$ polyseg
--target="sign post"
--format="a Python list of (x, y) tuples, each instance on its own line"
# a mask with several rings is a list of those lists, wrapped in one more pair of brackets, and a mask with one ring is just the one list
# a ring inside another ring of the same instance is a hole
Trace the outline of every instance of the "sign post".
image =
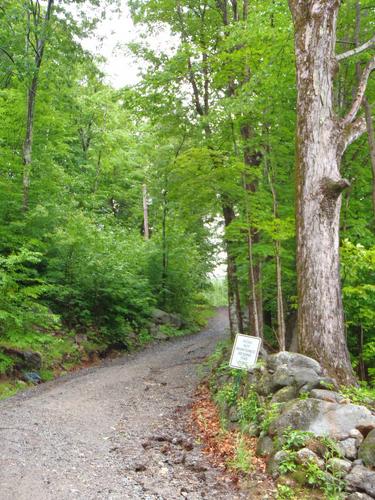
[(261, 338), (241, 334), (237, 334), (234, 343), (230, 361), (229, 365), (233, 368), (250, 370), (254, 368), (256, 364), (258, 357), (261, 345)]

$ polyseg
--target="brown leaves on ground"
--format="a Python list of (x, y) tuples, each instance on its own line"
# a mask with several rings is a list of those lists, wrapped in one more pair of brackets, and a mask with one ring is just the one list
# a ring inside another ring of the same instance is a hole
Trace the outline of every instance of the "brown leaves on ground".
[[(223, 430), (220, 421), (220, 417), (218, 409), (211, 397), (210, 391), (206, 385), (201, 385), (198, 390), (196, 396), (195, 401), (192, 407), (191, 424), (191, 429), (195, 435), (199, 438), (203, 446), (203, 451), (209, 455), (210, 462), (217, 467), (228, 472), (232, 481), (238, 483), (240, 479), (245, 479), (251, 481), (251, 485), (247, 483), (247, 487), (254, 487), (254, 482), (262, 489), (264, 485), (263, 494), (267, 491), (271, 494), (274, 489), (274, 483), (265, 473), (266, 467), (266, 463), (264, 459), (256, 456), (256, 450), (257, 438), (246, 436), (237, 430)], [(236, 457), (238, 445), (240, 440), (249, 452), (251, 463), (251, 472), (247, 474), (238, 471), (232, 464)]]

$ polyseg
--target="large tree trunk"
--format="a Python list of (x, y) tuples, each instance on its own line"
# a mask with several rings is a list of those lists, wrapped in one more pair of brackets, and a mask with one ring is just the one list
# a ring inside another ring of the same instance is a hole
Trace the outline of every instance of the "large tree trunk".
[(339, 144), (340, 132), (333, 109), (333, 80), (337, 64), (335, 53), (336, 23), (339, 5), (339, 0), (315, 0), (308, 2), (304, 0), (289, 0), (295, 27), (295, 46), (298, 96), (297, 107), (297, 264), (299, 309), (298, 316), (299, 347), (301, 352), (320, 361), (330, 375), (334, 376), (342, 383), (352, 383), (354, 379), (344, 332), (344, 320), (339, 269), (339, 226), (342, 191), (348, 186), (348, 182), (341, 178), (339, 170), (340, 157)]

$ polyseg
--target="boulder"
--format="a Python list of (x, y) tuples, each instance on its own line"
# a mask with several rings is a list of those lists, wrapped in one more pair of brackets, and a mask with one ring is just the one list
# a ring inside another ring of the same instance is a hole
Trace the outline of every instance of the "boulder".
[(367, 408), (361, 406), (349, 404), (343, 405), (332, 403), (317, 399), (310, 398), (305, 400), (294, 400), (286, 404), (282, 411), (280, 416), (271, 423), (269, 431), (270, 435), (277, 435), (281, 436), (288, 427), (311, 432), (319, 436), (330, 436), (331, 438), (340, 440), (348, 438), (351, 430), (363, 426), (371, 426), (375, 427), (375, 418)]
[(371, 496), (371, 497), (375, 497), (375, 472), (361, 465), (355, 465), (351, 471), (345, 478), (347, 486), (347, 491), (351, 492), (356, 491), (363, 492)]
[(303, 448), (298, 451), (296, 455), (296, 462), (302, 465), (306, 465), (310, 462), (312, 462), (316, 464), (319, 468), (323, 469), (324, 467), (324, 460), (318, 457), (318, 455), (308, 448)]
[(41, 383), (42, 381), (40, 374), (36, 372), (26, 372), (22, 374), (22, 379), (26, 382), (30, 383), (37, 384)]
[(270, 456), (274, 452), (274, 448), (275, 448), (273, 440), (268, 436), (265, 436), (258, 439), (256, 451), (257, 456), (265, 457), (266, 456)]
[(358, 457), (363, 460), (364, 464), (369, 467), (375, 467), (375, 429), (373, 429), (367, 436), (363, 441), (359, 448)]
[(337, 443), (337, 445), (343, 457), (353, 460), (357, 458), (357, 443), (355, 438), (350, 437)]
[(273, 478), (277, 478), (280, 474), (279, 470), (280, 464), (286, 460), (289, 456), (288, 452), (281, 450), (277, 452), (276, 452), (267, 463), (267, 471)]
[(177, 328), (181, 328), (182, 324), (182, 320), (180, 316), (177, 314), (171, 314), (166, 312), (159, 309), (154, 309), (152, 313), (152, 321), (157, 325), (169, 325), (173, 326)]
[(309, 368), (298, 368), (288, 367), (284, 365), (279, 367), (278, 367), (274, 374), (273, 373), (272, 380), (274, 389), (278, 389), (282, 387), (289, 386), (294, 386), (299, 389), (306, 385), (313, 387), (318, 387), (321, 381), (321, 377), (313, 370)]
[(371, 500), (374, 498), (372, 497), (371, 497), (365, 493), (355, 492), (346, 497), (346, 500)]
[(298, 391), (296, 387), (292, 386), (287, 386), (278, 390), (273, 396), (271, 402), (274, 403), (280, 403), (287, 402), (291, 400), (296, 398), (298, 394)]
[(343, 477), (349, 473), (352, 468), (352, 463), (348, 460), (343, 459), (335, 457), (333, 458), (332, 458), (327, 461), (327, 465), (329, 469), (334, 475), (338, 475), (341, 477)]
[(276, 371), (280, 366), (285, 365), (289, 369), (295, 369), (299, 370), (304, 369), (314, 370), (316, 374), (320, 375), (323, 373), (322, 368), (318, 362), (313, 359), (303, 355), (296, 353), (283, 351), (276, 354), (272, 355), (267, 358), (267, 368), (271, 370)]
[(2, 347), (1, 350), (6, 354), (14, 358), (15, 360), (15, 367), (20, 370), (27, 369), (39, 371), (42, 367), (42, 355), (38, 352), (25, 350), (25, 351), (19, 349), (13, 348), (6, 348)]

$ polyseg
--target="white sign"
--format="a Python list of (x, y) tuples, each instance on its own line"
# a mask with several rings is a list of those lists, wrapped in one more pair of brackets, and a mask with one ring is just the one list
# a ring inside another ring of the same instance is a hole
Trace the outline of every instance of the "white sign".
[(255, 367), (258, 357), (261, 344), (261, 339), (258, 337), (248, 336), (250, 335), (237, 334), (235, 340), (229, 365), (233, 368), (244, 369), (250, 370)]

